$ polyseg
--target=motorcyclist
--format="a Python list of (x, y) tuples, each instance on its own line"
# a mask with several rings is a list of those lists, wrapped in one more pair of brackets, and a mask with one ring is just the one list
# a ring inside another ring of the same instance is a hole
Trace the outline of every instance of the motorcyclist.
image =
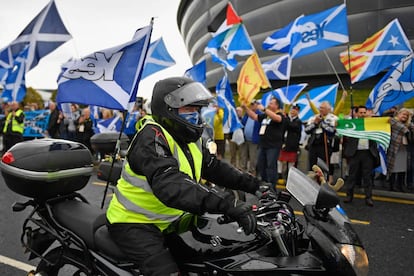
[(243, 229), (246, 234), (252, 234), (256, 228), (256, 220), (250, 205), (236, 199), (228, 193), (201, 184), (201, 179), (229, 188), (254, 193), (261, 187), (259, 180), (248, 174), (240, 171), (228, 164), (217, 159), (202, 140), (203, 125), (200, 115), (201, 107), (207, 105), (212, 96), (202, 84), (183, 77), (163, 79), (155, 84), (151, 103), (152, 115), (143, 117), (137, 124), (137, 132), (128, 150), (122, 173), (107, 211), (108, 228), (111, 236), (121, 249), (133, 262), (137, 264), (144, 275), (178, 275), (179, 269), (164, 242), (164, 234), (186, 218), (188, 214), (200, 215), (206, 212), (213, 213), (221, 213), (236, 221)]

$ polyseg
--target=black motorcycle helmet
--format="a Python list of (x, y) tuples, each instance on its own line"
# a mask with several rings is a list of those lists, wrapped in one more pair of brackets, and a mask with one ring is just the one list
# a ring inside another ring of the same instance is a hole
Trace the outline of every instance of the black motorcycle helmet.
[(197, 124), (190, 123), (178, 115), (178, 108), (189, 105), (192, 106), (207, 106), (209, 102), (213, 97), (211, 93), (200, 83), (184, 77), (174, 77), (158, 81), (154, 87), (152, 96), (151, 105), (152, 114), (156, 122), (166, 128), (173, 137), (186, 143), (197, 141), (201, 136), (203, 131), (203, 123), (200, 116), (200, 118)]

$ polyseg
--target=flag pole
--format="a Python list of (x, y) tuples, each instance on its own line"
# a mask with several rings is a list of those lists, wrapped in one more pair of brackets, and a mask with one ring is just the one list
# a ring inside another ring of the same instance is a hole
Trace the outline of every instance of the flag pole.
[[(350, 46), (350, 39), (348, 39), (347, 47), (348, 61), (348, 70), (347, 70), (349, 74), (350, 78), (350, 87), (349, 89), (351, 109), (351, 118), (353, 119), (354, 117), (353, 110), (352, 110), (354, 105), (353, 100), (353, 91), (351, 75), (352, 70), (351, 69), (351, 63)], [(346, 7), (346, 0), (344, 0), (344, 3)]]
[(337, 79), (340, 84), (343, 91), (345, 91), (344, 85), (343, 84), (333, 64), (331, 60), (326, 51), (327, 50), (323, 50), (324, 53), (331, 67), (334, 72)]
[[(120, 131), (117, 142), (116, 143), (115, 149), (112, 156), (112, 161), (110, 169), (109, 174), (105, 188), (101, 204), (101, 209), (103, 209), (105, 202), (106, 196), (109, 186), (110, 180), (114, 165), (116, 159), (119, 154), (120, 150), (121, 140), (122, 136), (126, 123), (126, 119), (128, 112), (129, 111), (125, 109), (124, 111), (123, 109), (123, 119)], [(138, 89), (138, 84), (140, 75), (139, 74), (133, 87), (133, 89)], [(146, 40), (147, 48), (145, 52), (145, 59), (148, 51), (148, 47), (150, 38), (146, 38), (149, 40), (147, 42)], [(150, 21), (151, 30), (154, 22), (154, 17), (152, 17)], [(141, 68), (141, 74), (143, 69), (144, 68)], [(134, 94), (132, 90), (131, 95)]]

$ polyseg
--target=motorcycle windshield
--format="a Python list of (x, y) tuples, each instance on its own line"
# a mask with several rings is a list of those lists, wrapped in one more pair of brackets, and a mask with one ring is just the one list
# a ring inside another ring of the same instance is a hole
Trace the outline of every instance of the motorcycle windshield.
[(302, 206), (309, 205), (315, 205), (316, 201), (320, 187), (319, 184), (314, 181), (295, 167), (292, 167), (289, 171), (288, 175), (286, 188), (299, 202)]

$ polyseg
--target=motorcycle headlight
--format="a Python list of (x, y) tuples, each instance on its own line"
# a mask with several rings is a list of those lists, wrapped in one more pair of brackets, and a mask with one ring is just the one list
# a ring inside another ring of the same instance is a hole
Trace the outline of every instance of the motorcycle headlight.
[(342, 254), (352, 266), (357, 276), (367, 276), (368, 274), (369, 266), (368, 257), (363, 247), (346, 244), (339, 246)]

